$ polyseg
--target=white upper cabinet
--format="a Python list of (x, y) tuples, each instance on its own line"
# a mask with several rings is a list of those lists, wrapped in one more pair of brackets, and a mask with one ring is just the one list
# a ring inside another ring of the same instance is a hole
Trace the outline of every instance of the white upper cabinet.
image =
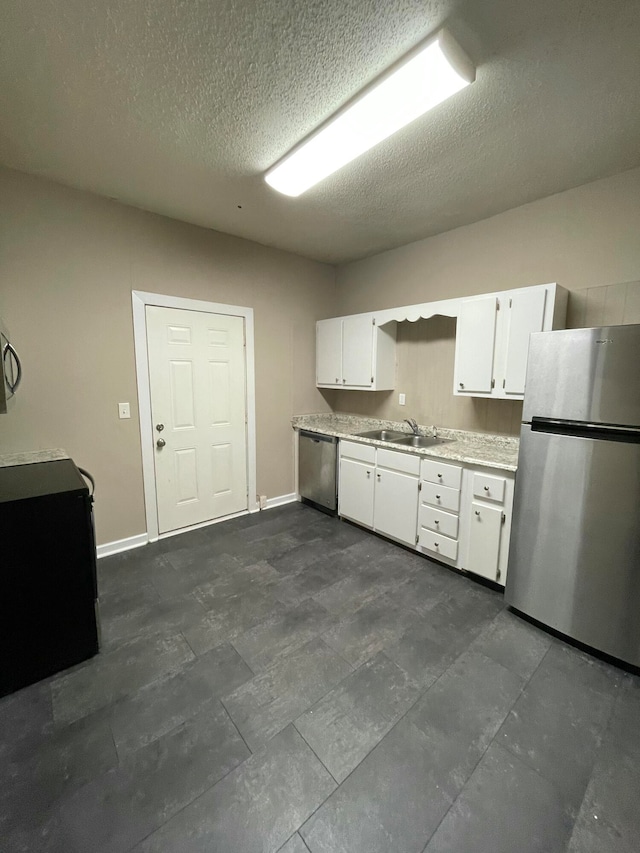
[(370, 313), (347, 317), (318, 321), (316, 325), (316, 384), (320, 387), (327, 387), (366, 390), (391, 390), (395, 385), (395, 348), (397, 323), (391, 322), (379, 327)]
[(396, 339), (397, 323), (440, 315), (457, 317), (454, 375), (454, 395), (510, 399), (523, 399), (530, 333), (565, 327), (568, 292), (553, 283), (467, 298), (461, 298), (318, 321), (316, 325), (316, 383), (318, 387), (376, 391), (394, 389), (396, 381)]
[(457, 323), (455, 360), (456, 372), (456, 388), (469, 394), (478, 393), (491, 394), (494, 373), (494, 356), (496, 337), (496, 325), (498, 300), (496, 295), (462, 301)]
[(343, 384), (350, 386), (367, 387), (374, 382), (373, 369), (374, 326), (371, 317), (364, 315), (344, 318), (343, 323), (342, 362), (342, 374)]
[(505, 307), (505, 319), (507, 326), (503, 380), (503, 390), (507, 396), (519, 398), (524, 395), (528, 350), (529, 334), (544, 330), (544, 317), (547, 292), (546, 288), (532, 288), (512, 292), (508, 298), (508, 303)]
[(316, 364), (317, 384), (324, 386), (328, 385), (335, 386), (342, 383), (342, 320), (338, 319), (319, 321), (316, 325)]
[(555, 284), (548, 284), (466, 299), (462, 300), (458, 317), (454, 372), (454, 395), (513, 399), (522, 399), (524, 394), (529, 338), (531, 333), (565, 327), (567, 292)]

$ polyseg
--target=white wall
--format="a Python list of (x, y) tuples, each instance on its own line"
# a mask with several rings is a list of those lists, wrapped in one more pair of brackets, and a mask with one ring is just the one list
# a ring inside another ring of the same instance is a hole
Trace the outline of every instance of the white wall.
[[(148, 213), (7, 169), (0, 171), (0, 310), (24, 364), (24, 379), (10, 414), (0, 417), (0, 452), (63, 447), (78, 464), (95, 474), (97, 535), (99, 544), (145, 532), (145, 524), (133, 341), (131, 290), (142, 290), (254, 308), (256, 354), (257, 492), (272, 497), (294, 492), (294, 435), (289, 421), (294, 413), (327, 410), (326, 402), (315, 388), (315, 321), (336, 311), (334, 268), (244, 240)], [(130, 401), (132, 420), (118, 420), (117, 402)]]
[[(339, 315), (514, 288), (555, 281), (574, 293), (569, 300), (569, 326), (577, 326), (640, 321), (640, 169), (635, 169), (503, 213), (495, 217), (337, 268)], [(444, 317), (412, 324), (400, 324), (398, 332), (398, 384), (395, 392), (324, 392), (334, 411), (351, 412), (396, 420), (411, 416), (423, 423), (466, 429), (517, 434), (521, 417), (521, 403), (464, 398), (452, 396), (455, 322)], [(407, 406), (400, 407), (397, 401), (400, 390), (406, 394)]]

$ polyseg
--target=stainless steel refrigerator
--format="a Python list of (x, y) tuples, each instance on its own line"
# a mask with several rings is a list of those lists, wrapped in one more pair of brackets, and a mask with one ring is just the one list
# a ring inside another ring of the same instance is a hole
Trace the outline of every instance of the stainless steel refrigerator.
[(640, 324), (531, 334), (506, 590), (506, 602), (523, 613), (572, 638), (633, 665), (640, 666)]

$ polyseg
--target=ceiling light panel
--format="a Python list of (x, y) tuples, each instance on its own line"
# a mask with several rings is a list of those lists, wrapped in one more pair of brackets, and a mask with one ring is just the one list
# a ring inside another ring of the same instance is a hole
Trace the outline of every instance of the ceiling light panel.
[(339, 113), (320, 130), (286, 157), (265, 175), (266, 182), (279, 192), (294, 197), (299, 195), (416, 119), (432, 108), (471, 83), (475, 78), (475, 70), (469, 59), (446, 30), (440, 30), (428, 44), (414, 53), (395, 70), (369, 89), (347, 108)]

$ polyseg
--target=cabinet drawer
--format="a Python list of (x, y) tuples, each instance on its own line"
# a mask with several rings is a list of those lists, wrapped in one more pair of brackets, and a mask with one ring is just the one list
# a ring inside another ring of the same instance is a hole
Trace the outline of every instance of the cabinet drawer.
[(341, 457), (346, 457), (371, 464), (375, 463), (375, 447), (371, 445), (341, 440), (339, 445)]
[(457, 512), (459, 508), (460, 494), (459, 490), (439, 485), (429, 482), (423, 481), (421, 494), (423, 503), (447, 510)]
[(377, 457), (377, 466), (383, 467), (409, 474), (419, 475), (420, 457), (396, 451), (378, 448)]
[(474, 496), (502, 503), (504, 501), (506, 478), (482, 474), (476, 472), (473, 476), (473, 492)]
[(422, 459), (421, 479), (456, 489), (460, 489), (462, 474), (462, 467), (454, 465), (438, 462), (430, 459)]
[(437, 555), (441, 555), (453, 561), (457, 560), (458, 542), (455, 540), (431, 531), (421, 526), (419, 534), (419, 545)]
[(440, 533), (453, 539), (457, 539), (458, 533), (459, 520), (458, 516), (423, 504), (420, 509), (420, 525), (436, 533)]

